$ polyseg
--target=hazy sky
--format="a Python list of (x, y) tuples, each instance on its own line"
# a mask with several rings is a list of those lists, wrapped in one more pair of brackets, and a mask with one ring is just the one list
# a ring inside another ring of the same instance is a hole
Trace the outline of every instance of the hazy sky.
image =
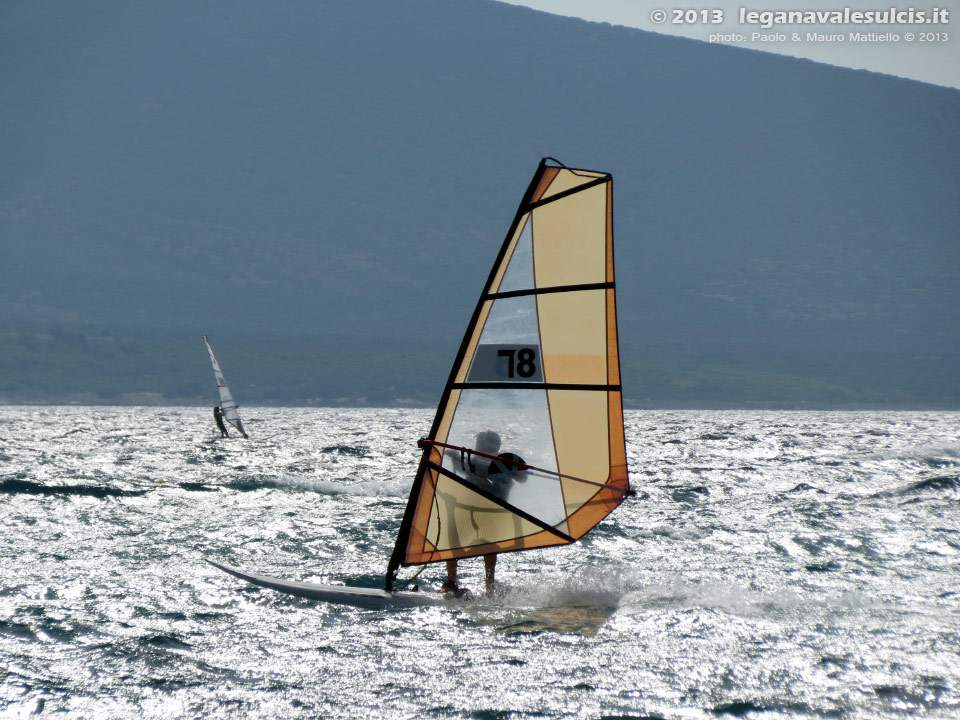
[[(712, 40), (746, 48), (775, 52), (853, 68), (866, 69), (960, 89), (960, 2), (956, 0), (837, 0), (833, 2), (802, 0), (741, 0), (737, 2), (714, 0), (700, 4), (631, 0), (501, 0), (553, 13), (709, 41), (712, 35), (726, 36)], [(845, 8), (862, 14), (860, 24), (837, 24), (817, 18), (810, 24), (775, 25), (761, 28), (765, 11), (828, 11), (842, 13)], [(875, 12), (884, 13), (895, 7), (901, 14), (901, 19), (917, 18), (917, 12), (924, 12), (928, 18), (936, 15), (939, 22), (886, 24), (862, 22)], [(721, 23), (712, 22), (714, 9), (722, 12)], [(853, 40), (852, 32), (865, 37), (859, 41)], [(699, 12), (709, 13), (706, 22)], [(840, 35), (842, 39), (819, 37)], [(684, 16), (684, 10), (698, 9)]]

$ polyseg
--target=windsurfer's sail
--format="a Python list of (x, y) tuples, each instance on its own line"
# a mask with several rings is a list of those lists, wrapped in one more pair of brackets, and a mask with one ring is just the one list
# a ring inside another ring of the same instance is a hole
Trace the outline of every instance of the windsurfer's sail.
[(572, 543), (594, 527), (629, 494), (621, 395), (614, 284), (611, 175), (599, 172), (569, 169), (548, 158), (541, 161), (502, 246), (466, 332), (428, 437), (421, 442), (423, 453), (387, 574), (388, 591), (399, 566)]
[(233, 397), (206, 335), (203, 338), (209, 353), (220, 397), (220, 408), (223, 417), (235, 428), (239, 431), (244, 438), (248, 437), (243, 427), (238, 411), (238, 406)]

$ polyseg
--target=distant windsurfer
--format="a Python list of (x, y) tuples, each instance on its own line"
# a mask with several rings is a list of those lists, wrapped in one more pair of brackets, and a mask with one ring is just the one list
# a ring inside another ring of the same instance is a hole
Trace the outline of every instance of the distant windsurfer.
[(213, 406), (213, 413), (217, 426), (221, 433), (221, 437), (229, 437), (229, 435), (224, 424), (222, 412), (220, 406)]
[[(476, 436), (475, 447), (479, 454), (466, 454), (457, 459), (473, 484), (502, 499), (506, 499), (513, 484), (518, 481), (522, 482), (526, 480), (526, 474), (523, 469), (524, 463), (522, 458), (512, 453), (498, 454), (501, 446), (501, 439), (498, 433), (489, 430), (481, 432)], [(446, 562), (447, 578), (439, 590), (444, 593), (452, 593), (458, 597), (465, 592), (458, 586), (458, 559), (451, 559)], [(487, 595), (492, 594), (495, 583), (495, 572), (497, 553), (484, 554), (485, 583)]]

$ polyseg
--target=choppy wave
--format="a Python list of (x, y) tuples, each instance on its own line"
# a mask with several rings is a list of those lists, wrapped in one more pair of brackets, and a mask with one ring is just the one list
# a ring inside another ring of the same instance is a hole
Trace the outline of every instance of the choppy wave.
[(326, 454), (341, 455), (357, 457), (368, 457), (369, 452), (367, 448), (361, 446), (341, 445), (324, 447), (320, 452)]
[(956, 493), (960, 488), (960, 474), (956, 475), (940, 476), (929, 477), (909, 483), (905, 485), (876, 493), (874, 497), (911, 496), (949, 492)]
[(0, 482), (0, 494), (19, 495), (64, 496), (78, 496), (98, 498), (129, 497), (143, 496), (146, 490), (128, 490), (99, 485), (73, 484), (53, 484), (49, 485), (21, 479), (7, 479)]
[(409, 484), (404, 482), (390, 483), (372, 479), (364, 480), (348, 477), (329, 479), (307, 476), (285, 475), (284, 476), (231, 481), (225, 487), (237, 490), (246, 491), (270, 488), (311, 492), (326, 495), (338, 495), (364, 497), (406, 497)]

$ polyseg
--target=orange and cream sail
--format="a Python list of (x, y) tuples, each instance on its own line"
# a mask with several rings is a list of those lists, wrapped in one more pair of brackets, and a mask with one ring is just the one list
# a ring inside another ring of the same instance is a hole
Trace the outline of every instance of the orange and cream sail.
[[(629, 491), (623, 421), (615, 302), (611, 176), (605, 173), (570, 169), (546, 157), (540, 164), (516, 214), (467, 329), (428, 437), (421, 441), (423, 452), (387, 574), (388, 590), (399, 566), (572, 543), (584, 535), (620, 504)], [(493, 432), (500, 442), (484, 447)]]

